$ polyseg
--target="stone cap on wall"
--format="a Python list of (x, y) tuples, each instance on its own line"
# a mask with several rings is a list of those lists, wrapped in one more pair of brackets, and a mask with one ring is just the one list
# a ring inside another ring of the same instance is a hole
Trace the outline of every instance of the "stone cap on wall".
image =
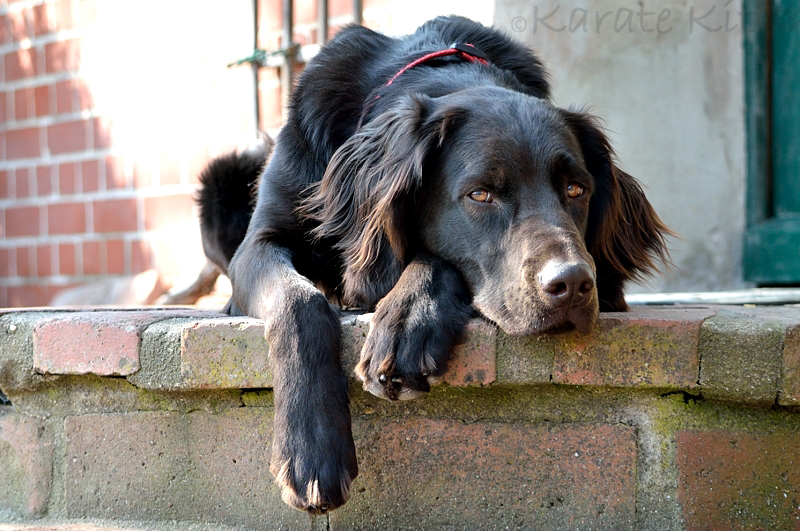
[[(485, 321), (471, 321), (465, 342), (458, 348), (444, 381), (451, 386), (559, 385), (676, 390), (709, 398), (765, 405), (800, 406), (800, 306), (757, 307), (697, 305), (693, 306), (635, 307), (628, 313), (602, 313), (594, 333), (512, 338)], [(262, 323), (258, 319), (226, 316), (214, 312), (175, 308), (63, 310), (45, 309), (0, 309), (0, 390), (9, 395), (37, 389), (67, 375), (90, 375), (124, 378), (139, 388), (154, 390), (204, 390), (270, 388), (272, 381)], [(369, 328), (369, 315), (343, 315), (343, 365), (350, 376)]]

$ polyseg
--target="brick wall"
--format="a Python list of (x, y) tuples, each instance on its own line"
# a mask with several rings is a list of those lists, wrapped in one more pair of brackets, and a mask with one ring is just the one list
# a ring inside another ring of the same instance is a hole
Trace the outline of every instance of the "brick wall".
[(199, 5), (190, 1), (22, 0), (0, 4), (0, 237), (0, 306), (43, 305), (61, 288), (110, 275), (132, 274), (155, 267), (169, 281), (200, 269), (202, 258), (192, 196), (198, 172), (209, 158), (255, 135), (253, 76), (248, 69), (227, 69), (225, 65), (252, 50), (252, 8), (250, 0), (227, 2), (223, 11), (211, 4)]
[[(696, 306), (671, 308), (635, 308), (629, 313), (603, 313), (593, 334), (513, 338), (482, 321), (473, 321), (440, 386), (418, 399), (394, 404), (370, 395), (351, 379), (350, 403), (359, 467), (348, 504), (327, 517), (311, 518), (284, 505), (268, 470), (273, 421), (272, 378), (261, 320), (184, 309), (127, 311), (0, 311), (0, 387), (12, 404), (0, 406), (0, 531), (88, 531), (84, 525), (97, 519), (106, 522), (92, 531), (140, 529), (199, 531), (273, 529), (343, 530), (482, 529), (679, 531), (737, 529), (800, 530), (800, 307), (759, 308)], [(369, 315), (342, 318), (343, 368), (351, 377), (368, 329)], [(16, 519), (32, 527), (3, 525)]]

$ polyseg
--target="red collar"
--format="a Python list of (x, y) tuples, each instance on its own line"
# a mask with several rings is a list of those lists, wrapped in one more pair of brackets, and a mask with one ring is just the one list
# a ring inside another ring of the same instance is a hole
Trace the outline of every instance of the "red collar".
[[(489, 64), (486, 54), (481, 50), (470, 44), (464, 43), (454, 43), (449, 48), (426, 54), (408, 64), (397, 72), (384, 86), (390, 86), (396, 79), (409, 70), (430, 60), (445, 56), (454, 55), (469, 62), (487, 65)], [(369, 103), (366, 104), (361, 114), (356, 130), (357, 131), (361, 128), (364, 118), (377, 99), (379, 99), (380, 94), (376, 94)]]
[(397, 78), (410, 69), (415, 67), (432, 59), (450, 55), (456, 55), (462, 59), (472, 62), (477, 62), (483, 64), (489, 64), (485, 53), (479, 49), (470, 44), (462, 43), (453, 43), (450, 48), (431, 53), (419, 58), (408, 64), (396, 73), (385, 85), (389, 87)]

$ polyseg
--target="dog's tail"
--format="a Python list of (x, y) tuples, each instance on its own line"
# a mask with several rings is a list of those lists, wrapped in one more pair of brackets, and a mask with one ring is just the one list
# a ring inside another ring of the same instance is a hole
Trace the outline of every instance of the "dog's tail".
[(204, 168), (199, 177), (201, 187), (196, 198), (200, 208), (200, 222), (203, 247), (207, 258), (223, 272), (227, 275), (229, 262), (245, 236), (253, 210), (259, 178), (272, 150), (273, 141), (264, 134), (259, 145), (242, 151), (229, 153), (215, 158)]

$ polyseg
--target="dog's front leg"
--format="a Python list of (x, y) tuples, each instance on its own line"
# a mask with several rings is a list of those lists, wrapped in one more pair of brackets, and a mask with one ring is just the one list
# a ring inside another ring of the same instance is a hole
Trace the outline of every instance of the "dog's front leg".
[(340, 364), (341, 331), (339, 318), (322, 293), (294, 269), (287, 249), (272, 244), (255, 242), (256, 238), (247, 238), (231, 263), (230, 270), (234, 291), (232, 307), (252, 316), (265, 319), (265, 331), (273, 377), (275, 414), (272, 455), (270, 468), (282, 490), (283, 500), (292, 507), (317, 514), (326, 512), (344, 504), (348, 500), (350, 483), (357, 476), (357, 465), (351, 427), (346, 378)]
[(422, 253), (415, 257), (405, 269), (395, 287), (378, 303), (356, 372), (367, 390), (379, 397), (395, 400), (412, 399), (429, 390), (431, 384), (438, 383), (446, 370), (449, 356), (462, 335), (466, 324), (473, 313), (469, 291), (459, 272), (450, 264), (430, 254)]

